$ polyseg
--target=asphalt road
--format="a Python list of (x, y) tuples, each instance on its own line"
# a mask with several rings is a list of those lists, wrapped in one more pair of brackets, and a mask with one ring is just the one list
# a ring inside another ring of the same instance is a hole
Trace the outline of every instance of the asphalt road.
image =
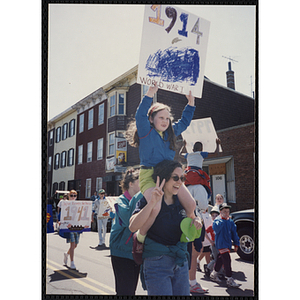
[[(72, 271), (68, 266), (63, 265), (63, 253), (67, 251), (69, 247), (65, 239), (61, 238), (56, 232), (47, 234), (47, 255), (45, 264), (46, 268), (46, 294), (65, 294), (69, 295), (73, 294), (84, 295), (115, 295), (113, 270), (111, 264), (109, 248), (101, 250), (94, 249), (98, 242), (98, 234), (95, 232), (86, 232), (81, 235), (79, 244), (75, 251), (75, 257), (74, 261), (77, 269)], [(254, 264), (247, 262), (241, 260), (236, 253), (231, 253), (232, 262), (233, 276), (237, 282), (242, 285), (238, 288), (228, 288), (225, 281), (220, 284), (213, 282), (206, 278), (202, 272), (197, 272), (197, 281), (204, 287), (210, 290), (206, 295), (213, 296), (254, 296)], [(147, 291), (144, 291), (139, 280), (136, 295), (147, 295)], [(109, 245), (109, 232), (106, 236), (106, 245)], [(201, 268), (203, 271), (204, 258), (201, 262)]]

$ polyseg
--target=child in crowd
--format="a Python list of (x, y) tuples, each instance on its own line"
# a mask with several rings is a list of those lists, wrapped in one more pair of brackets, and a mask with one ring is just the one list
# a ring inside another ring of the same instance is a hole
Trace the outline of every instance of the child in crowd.
[(224, 198), (221, 194), (217, 194), (215, 197), (215, 201), (214, 205), (218, 207), (219, 209), (219, 207), (223, 202), (224, 204)]
[(232, 277), (231, 261), (230, 252), (233, 240), (234, 244), (234, 251), (237, 251), (239, 244), (239, 238), (236, 229), (236, 225), (230, 217), (230, 206), (225, 203), (219, 205), (220, 216), (215, 219), (213, 225), (213, 229), (215, 233), (215, 241), (216, 247), (219, 252), (213, 271), (210, 276), (211, 280), (220, 283), (221, 281), (218, 276), (218, 273), (224, 264), (225, 274), (227, 278), (227, 283), (228, 287), (233, 287), (237, 288), (241, 284), (237, 284)]
[[(70, 265), (70, 269), (76, 269), (75, 263), (74, 263), (75, 249), (79, 243), (79, 241), (80, 233), (76, 232), (70, 232), (70, 234), (69, 238), (67, 238), (66, 242), (71, 244), (70, 245), (69, 249), (65, 254), (64, 252), (64, 257), (63, 262), (64, 260), (64, 265), (67, 265), (68, 261), (68, 256), (70, 256), (70, 261), (71, 261)], [(61, 208), (62, 202), (62, 201), (76, 201), (77, 197), (77, 193), (75, 190), (71, 190), (69, 193), (68, 197), (65, 198), (59, 202), (58, 207)]]
[[(186, 179), (185, 184), (196, 201), (197, 206), (198, 210), (206, 210), (208, 206), (208, 200), (211, 196), (210, 177), (202, 169), (204, 159), (208, 157), (209, 152), (203, 152), (203, 147), (202, 143), (198, 141), (194, 144), (192, 153), (182, 153), (186, 145), (186, 141), (184, 141), (183, 146), (180, 151), (180, 154), (184, 156), (187, 160), (187, 168), (185, 169)], [(214, 153), (219, 153), (219, 146), (221, 143), (220, 139), (216, 138), (216, 148)]]
[(200, 264), (201, 260), (205, 257), (206, 263), (207, 265), (210, 261), (211, 247), (210, 247), (213, 242), (211, 238), (211, 235), (208, 234), (207, 229), (207, 228), (212, 226), (213, 222), (212, 217), (211, 219), (211, 214), (208, 213), (208, 207), (204, 212), (203, 209), (200, 213), (206, 230), (205, 231), (205, 239), (204, 239), (200, 253), (197, 259), (197, 270), (200, 270), (201, 272)]
[[(209, 238), (212, 242), (210, 246), (213, 259), (207, 264), (209, 265), (204, 265), (204, 271), (207, 277), (210, 277), (210, 273), (212, 272), (214, 265), (217, 259), (217, 257), (219, 253), (215, 245), (215, 234), (212, 227), (213, 227), (213, 224), (212, 224), (206, 228), (206, 231)], [(220, 214), (219, 209), (217, 206), (215, 206), (211, 209), (210, 213), (212, 221), (213, 222), (219, 215)]]
[[(194, 114), (195, 108), (194, 104), (195, 99), (191, 94), (187, 95), (188, 103), (185, 108), (179, 121), (173, 124), (169, 106), (161, 103), (155, 103), (151, 106), (152, 101), (155, 94), (158, 90), (156, 82), (153, 87), (149, 87), (148, 91), (142, 100), (137, 110), (135, 118), (137, 121), (130, 124), (126, 133), (126, 136), (131, 146), (139, 147), (139, 154), (141, 167), (140, 174), (140, 189), (146, 200), (150, 201), (152, 193), (156, 185), (152, 177), (154, 167), (160, 162), (164, 160), (173, 160), (175, 155), (176, 137), (182, 133), (189, 126)], [(136, 247), (133, 251), (133, 255), (136, 262), (140, 261), (143, 250), (143, 243), (149, 227), (145, 225), (134, 235), (134, 239), (137, 239)], [(181, 185), (178, 193), (178, 197), (183, 206), (186, 211), (195, 210), (195, 202), (185, 185)], [(161, 203), (157, 203), (157, 207), (160, 207)], [(156, 209), (155, 211), (160, 211)]]

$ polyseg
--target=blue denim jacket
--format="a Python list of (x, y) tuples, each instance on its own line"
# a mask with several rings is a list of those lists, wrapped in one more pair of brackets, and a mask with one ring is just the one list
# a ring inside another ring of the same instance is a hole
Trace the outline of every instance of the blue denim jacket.
[[(136, 120), (136, 124), (140, 141), (139, 148), (140, 164), (149, 167), (153, 167), (163, 160), (173, 160), (176, 152), (170, 149), (170, 143), (171, 142), (167, 141), (168, 135), (166, 131), (164, 134), (164, 138), (162, 138), (158, 132), (152, 127), (148, 118), (147, 114), (150, 107), (153, 99), (145, 95), (138, 108), (135, 116)], [(195, 106), (186, 105), (181, 118), (178, 122), (174, 123), (173, 126), (174, 132), (176, 136), (180, 135), (190, 124), (194, 114)]]

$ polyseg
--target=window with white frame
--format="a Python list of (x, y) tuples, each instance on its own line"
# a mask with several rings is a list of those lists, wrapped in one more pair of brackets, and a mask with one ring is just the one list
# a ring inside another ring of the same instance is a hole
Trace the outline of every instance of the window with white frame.
[(69, 123), (69, 137), (71, 137), (75, 135), (75, 119), (72, 119)]
[(83, 132), (84, 130), (84, 114), (81, 114), (79, 118), (79, 133)]
[(60, 154), (58, 152), (55, 156), (55, 161), (54, 168), (55, 170), (59, 169)]
[(87, 178), (89, 179), (86, 179), (86, 187), (85, 196), (86, 198), (90, 198), (91, 196), (91, 178)]
[(78, 148), (78, 164), (82, 164), (83, 162), (83, 145), (79, 145)]
[(53, 132), (55, 131), (51, 130), (49, 136), (49, 146), (52, 146), (53, 144)]
[(62, 140), (63, 140), (67, 139), (68, 127), (68, 123), (65, 123), (62, 128)]
[(115, 133), (113, 132), (114, 133), (110, 133), (109, 136), (109, 148), (108, 155), (114, 155), (115, 153)]
[(103, 159), (103, 138), (99, 138), (101, 139), (98, 139), (97, 144), (97, 160), (99, 160)]
[(109, 106), (110, 104), (109, 111), (109, 117), (111, 117), (115, 115), (116, 98), (116, 97), (115, 93), (114, 95), (110, 96)]
[[(142, 94), (142, 98), (145, 96), (149, 89), (149, 86), (145, 85), (141, 85), (142, 89), (141, 94)], [(157, 101), (157, 94), (156, 92), (153, 98), (153, 103), (156, 103)]]
[(48, 171), (51, 171), (52, 165), (52, 156), (49, 156), (48, 161)]
[(100, 125), (104, 123), (104, 103), (103, 103), (99, 105), (98, 118), (98, 125)]
[(94, 128), (93, 127), (93, 121), (94, 113), (94, 109), (90, 109), (88, 113), (88, 129)]
[(118, 114), (120, 115), (124, 115), (125, 113), (125, 95), (124, 93), (120, 93), (118, 96)]
[(87, 162), (91, 162), (92, 160), (92, 152), (93, 142), (89, 142), (87, 145)]
[(102, 190), (102, 177), (97, 177), (96, 180), (96, 188), (97, 194), (101, 188)]
[(58, 127), (56, 130), (56, 143), (60, 142), (61, 138), (61, 127)]
[(68, 150), (68, 166), (72, 166), (74, 163), (74, 148), (72, 148)]
[(66, 151), (63, 151), (61, 154), (61, 168), (67, 167), (66, 166)]

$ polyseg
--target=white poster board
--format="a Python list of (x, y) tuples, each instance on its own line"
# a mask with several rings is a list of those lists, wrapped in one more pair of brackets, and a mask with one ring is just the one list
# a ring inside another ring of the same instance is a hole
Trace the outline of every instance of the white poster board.
[(89, 231), (91, 226), (92, 205), (92, 201), (62, 201), (61, 208), (60, 226), (60, 230), (64, 231), (75, 232)]
[[(183, 139), (187, 141), (186, 148), (188, 153), (194, 152), (192, 151), (194, 143), (198, 141), (203, 144), (203, 150), (201, 151), (207, 152), (211, 152), (209, 153), (215, 152), (216, 148), (216, 139), (218, 138), (211, 117), (207, 118), (200, 119), (192, 120), (190, 125), (182, 134)], [(219, 151), (222, 152), (221, 144), (219, 146)]]
[(151, 86), (155, 80), (160, 89), (166, 90), (187, 95), (191, 89), (194, 97), (202, 98), (202, 94), (203, 82), (207, 48), (210, 22), (198, 16), (192, 14), (172, 5), (154, 5), (145, 5), (144, 23), (143, 28), (137, 82), (141, 84)]

